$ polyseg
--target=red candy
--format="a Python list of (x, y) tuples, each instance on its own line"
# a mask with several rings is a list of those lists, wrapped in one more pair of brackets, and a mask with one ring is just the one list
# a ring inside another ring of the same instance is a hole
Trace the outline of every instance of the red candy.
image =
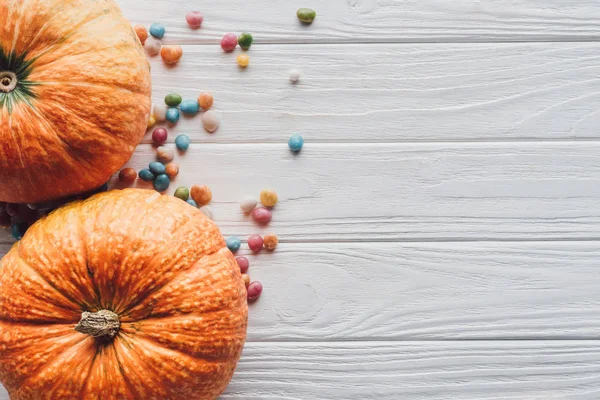
[(226, 52), (230, 52), (234, 51), (238, 43), (238, 39), (236, 34), (232, 33), (228, 33), (222, 38), (221, 43), (221, 45), (222, 49)]
[(240, 268), (241, 273), (244, 274), (248, 271), (249, 267), (249, 260), (245, 257), (237, 257), (236, 259), (237, 263)]
[(262, 293), (263, 287), (261, 283), (257, 281), (255, 281), (250, 284), (247, 289), (247, 297), (250, 301), (258, 299)]
[(260, 224), (262, 225), (266, 225), (267, 224), (271, 221), (272, 217), (272, 212), (268, 209), (264, 207), (257, 207), (252, 211), (252, 215), (255, 221)]
[(168, 133), (166, 129), (164, 128), (158, 128), (153, 131), (152, 135), (152, 139), (155, 144), (160, 145), (166, 143), (168, 137)]
[(259, 235), (251, 235), (248, 239), (248, 245), (251, 251), (255, 253), (257, 253), (261, 251), (264, 242), (262, 237)]
[(187, 22), (190, 27), (195, 29), (199, 28), (202, 24), (203, 20), (203, 14), (197, 11), (193, 11), (188, 13), (187, 12), (186, 19)]

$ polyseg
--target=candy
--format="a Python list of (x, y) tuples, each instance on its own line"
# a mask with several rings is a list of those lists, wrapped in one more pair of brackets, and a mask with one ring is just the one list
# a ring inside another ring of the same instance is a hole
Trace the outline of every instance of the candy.
[(238, 251), (240, 249), (241, 245), (241, 240), (236, 237), (231, 237), (226, 240), (226, 245), (230, 251), (234, 253)]
[(191, 28), (196, 29), (200, 28), (202, 24), (203, 20), (203, 14), (197, 11), (192, 11), (186, 14), (186, 21)]
[(198, 208), (198, 204), (192, 199), (188, 199), (186, 202), (196, 208)]
[(258, 203), (256, 199), (252, 197), (245, 197), (240, 203), (240, 208), (244, 213), (248, 214), (252, 212), (256, 207), (257, 203)]
[(176, 93), (173, 93), (166, 95), (164, 100), (166, 105), (170, 107), (176, 107), (180, 105), (182, 101), (182, 96)]
[(155, 56), (159, 54), (162, 46), (162, 42), (160, 40), (153, 37), (148, 37), (145, 44), (145, 48), (147, 53), (151, 56)]
[(272, 234), (267, 234), (264, 238), (264, 246), (266, 250), (272, 251), (276, 248), (279, 242), (278, 237), (274, 234), (270, 233)]
[(211, 108), (213, 104), (214, 100), (214, 99), (211, 93), (207, 92), (203, 92), (199, 95), (198, 100), (198, 102), (200, 106), (203, 110), (207, 110)]
[(267, 207), (273, 207), (277, 204), (278, 200), (278, 196), (276, 192), (274, 190), (270, 189), (264, 189), (260, 194), (260, 199), (262, 204)]
[(230, 52), (234, 51), (237, 45), (238, 41), (238, 40), (237, 36), (233, 33), (228, 33), (222, 38), (221, 43), (221, 45), (222, 49), (226, 52)]
[(16, 222), (11, 225), (11, 233), (12, 237), (16, 240), (20, 240), (24, 236), (26, 231), (28, 227), (26, 223), (22, 222)]
[(152, 114), (151, 114), (148, 121), (147, 128), (148, 129), (152, 128), (156, 123), (156, 119), (154, 115)]
[(168, 108), (166, 115), (167, 122), (168, 121), (174, 124), (175, 124), (179, 121), (180, 117), (180, 114), (179, 109), (175, 108)]
[(236, 261), (240, 269), (240, 271), (243, 275), (244, 274), (248, 271), (249, 267), (249, 260), (245, 257), (238, 257), (237, 256)]
[(238, 42), (240, 46), (243, 50), (248, 50), (251, 46), (253, 42), (253, 36), (249, 33), (245, 32), (241, 34), (240, 34), (238, 38)]
[(250, 59), (248, 55), (244, 54), (240, 54), (239, 56), (238, 54), (237, 61), (238, 65), (242, 68), (246, 68), (249, 64)]
[(170, 181), (169, 177), (165, 174), (157, 175), (154, 181), (154, 187), (158, 192), (162, 192), (168, 189), (169, 185), (170, 185)]
[(248, 239), (248, 245), (251, 251), (255, 253), (258, 253), (263, 247), (264, 242), (263, 238), (259, 235), (254, 234), (256, 235), (251, 235)]
[(135, 25), (134, 28), (134, 30), (140, 41), (142, 45), (144, 45), (148, 37), (148, 32), (144, 26), (140, 25)]
[(178, 135), (175, 140), (175, 144), (178, 150), (182, 152), (183, 152), (187, 151), (190, 145), (190, 139), (188, 135), (182, 134), (183, 135)]
[(311, 24), (314, 20), (316, 17), (316, 13), (313, 9), (307, 8), (301, 8), (297, 10), (297, 16), (299, 20), (303, 23), (307, 24)]
[(164, 104), (158, 104), (154, 105), (154, 114), (156, 121), (162, 122), (166, 120), (167, 106)]
[(250, 283), (248, 287), (247, 288), (247, 298), (249, 301), (253, 301), (259, 298), (262, 292), (263, 288), (262, 284), (260, 282), (256, 281), (251, 283)]
[(148, 169), (143, 169), (139, 171), (139, 178), (144, 181), (149, 182), (153, 181), (155, 179), (155, 175)]
[(197, 100), (186, 100), (181, 103), (180, 108), (181, 112), (187, 115), (196, 115), (199, 111), (199, 104)]
[(242, 278), (245, 284), (245, 285), (247, 289), (250, 284), (250, 279), (249, 275), (245, 274), (242, 274)]
[(171, 148), (164, 146), (159, 146), (157, 149), (157, 159), (163, 163), (167, 163), (171, 162), (174, 158), (174, 150)]
[(156, 175), (165, 174), (166, 170), (166, 168), (164, 164), (160, 162), (151, 162), (149, 165), (149, 169), (152, 173)]
[(163, 45), (160, 51), (161, 57), (166, 64), (171, 65), (178, 63), (182, 57), (183, 53), (182, 47), (178, 45)]
[(220, 120), (218, 115), (215, 111), (211, 110), (207, 110), (209, 111), (204, 112), (201, 118), (202, 120), (203, 126), (205, 130), (211, 133), (215, 132), (219, 127), (220, 123)]
[(149, 30), (150, 36), (151, 34), (154, 38), (161, 39), (163, 38), (166, 30), (166, 28), (163, 24), (157, 23), (153, 23), (150, 28)]
[(212, 193), (209, 187), (205, 185), (194, 185), (191, 189), (191, 197), (201, 206), (208, 204), (212, 199)]
[(255, 221), (260, 224), (262, 225), (266, 225), (267, 224), (271, 221), (272, 217), (272, 213), (269, 209), (262, 207), (257, 207), (252, 211), (252, 215)]
[(131, 168), (125, 168), (120, 171), (119, 175), (119, 179), (121, 182), (128, 183), (132, 183), (136, 180), (137, 176), (137, 173), (135, 169)]
[(205, 205), (205, 206), (200, 207), (200, 211), (207, 217), (212, 220), (214, 219), (214, 214), (212, 209), (209, 205)]
[(289, 78), (292, 83), (296, 83), (300, 80), (301, 74), (299, 70), (295, 69), (292, 69), (289, 74)]
[(166, 165), (166, 173), (172, 181), (178, 174), (179, 172), (179, 167), (177, 164), (173, 163), (170, 163)]
[(180, 187), (176, 189), (174, 193), (174, 197), (178, 198), (184, 201), (187, 201), (189, 198), (189, 189), (185, 187)]
[(152, 139), (154, 143), (154, 144), (161, 145), (165, 143), (167, 141), (168, 137), (168, 133), (166, 129), (161, 127), (155, 129), (152, 134)]
[(290, 138), (288, 142), (289, 149), (293, 152), (298, 152), (302, 150), (304, 142), (304, 140), (302, 136), (298, 134), (293, 134)]

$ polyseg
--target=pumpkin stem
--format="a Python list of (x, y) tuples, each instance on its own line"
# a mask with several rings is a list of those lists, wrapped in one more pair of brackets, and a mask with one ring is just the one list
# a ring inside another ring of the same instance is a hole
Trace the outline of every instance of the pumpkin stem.
[(107, 310), (102, 310), (92, 313), (83, 311), (81, 321), (76, 325), (75, 330), (81, 333), (87, 334), (96, 338), (104, 338), (113, 339), (117, 334), (120, 327), (120, 323), (118, 315), (111, 311)]
[(6, 71), (0, 71), (0, 92), (8, 93), (13, 91), (16, 87), (18, 82), (17, 76), (14, 72)]

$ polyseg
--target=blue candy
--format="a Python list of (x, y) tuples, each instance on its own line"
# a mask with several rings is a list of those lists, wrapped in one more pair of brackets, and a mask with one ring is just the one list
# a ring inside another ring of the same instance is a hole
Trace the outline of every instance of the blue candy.
[(187, 135), (183, 134), (182, 135), (178, 135), (175, 140), (175, 144), (178, 150), (182, 151), (183, 152), (187, 151), (190, 145), (190, 139)]
[(182, 113), (189, 115), (196, 115), (199, 111), (199, 104), (197, 100), (184, 100), (180, 105), (180, 109)]
[(160, 162), (151, 162), (149, 165), (149, 169), (154, 175), (158, 175), (165, 174), (166, 170), (166, 168), (164, 164)]
[(170, 183), (170, 178), (165, 174), (160, 174), (155, 178), (154, 183), (154, 187), (158, 192), (162, 192), (166, 191), (169, 187)]
[(170, 122), (174, 124), (178, 122), (180, 118), (180, 114), (179, 109), (175, 108), (168, 108), (166, 114), (166, 119)]
[(186, 202), (194, 207), (198, 208), (198, 204), (192, 199), (188, 199)]
[(143, 169), (139, 171), (139, 178), (144, 181), (149, 182), (153, 181), (155, 178), (155, 176), (153, 172), (148, 169)]
[(15, 222), (11, 227), (11, 233), (12, 237), (16, 240), (21, 240), (27, 230), (28, 227), (26, 223), (20, 222)]
[(154, 37), (158, 39), (162, 39), (164, 36), (166, 28), (163, 24), (157, 23), (153, 23), (149, 29), (149, 33)]
[(234, 253), (238, 251), (239, 250), (241, 246), (241, 242), (239, 238), (235, 237), (231, 237), (226, 240), (226, 244), (229, 250)]
[(302, 136), (298, 134), (293, 134), (290, 138), (288, 142), (289, 147), (291, 151), (296, 152), (302, 151), (301, 150), (303, 146), (304, 142), (304, 141)]

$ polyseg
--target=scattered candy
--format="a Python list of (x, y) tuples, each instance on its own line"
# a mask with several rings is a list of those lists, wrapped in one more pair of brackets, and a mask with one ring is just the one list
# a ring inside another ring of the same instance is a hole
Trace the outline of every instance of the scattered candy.
[(162, 122), (166, 120), (167, 106), (164, 104), (158, 104), (154, 105), (154, 114), (156, 121)]
[(246, 287), (247, 289), (250, 284), (250, 279), (249, 275), (245, 274), (242, 274), (242, 277)]
[(159, 146), (157, 149), (157, 159), (163, 163), (167, 163), (171, 162), (174, 158), (175, 153), (173, 149), (165, 146)]
[(190, 145), (190, 137), (184, 134), (182, 134), (177, 136), (175, 140), (175, 144), (178, 150), (182, 152), (184, 152), (188, 150)]
[(234, 51), (238, 43), (238, 39), (236, 35), (233, 33), (228, 33), (222, 38), (221, 43), (221, 45), (222, 49), (226, 52), (230, 52)]
[(212, 193), (209, 187), (205, 185), (194, 185), (191, 189), (191, 196), (198, 205), (202, 206), (207, 205), (212, 199)]
[(199, 95), (198, 100), (198, 102), (200, 106), (203, 110), (207, 110), (211, 108), (213, 104), (214, 100), (212, 94), (208, 92), (203, 92)]
[(212, 209), (209, 205), (205, 205), (205, 206), (200, 207), (200, 211), (207, 217), (212, 220), (214, 219), (214, 214)]
[(218, 115), (215, 111), (211, 110), (207, 110), (209, 111), (204, 112), (201, 117), (204, 129), (209, 132), (212, 133), (216, 131), (219, 127), (220, 123), (220, 120)]
[(11, 225), (11, 233), (12, 237), (16, 240), (21, 240), (24, 235), (28, 227), (24, 222), (16, 222)]
[(263, 247), (264, 242), (263, 238), (259, 235), (254, 234), (256, 235), (251, 235), (248, 239), (248, 245), (251, 251), (255, 253), (258, 253)]
[(140, 179), (147, 182), (153, 181), (155, 179), (155, 175), (148, 169), (143, 169), (139, 171), (139, 175), (138, 173)]
[(266, 225), (267, 224), (271, 221), (272, 217), (272, 213), (269, 209), (262, 207), (257, 207), (252, 211), (252, 215), (255, 221), (260, 224), (262, 225)]
[(162, 46), (162, 42), (160, 40), (153, 37), (148, 37), (145, 44), (145, 48), (147, 52), (150, 56), (155, 56), (159, 54)]
[(314, 20), (316, 17), (316, 13), (313, 9), (307, 8), (301, 8), (297, 10), (297, 16), (299, 20), (303, 23), (307, 24), (311, 24)]
[(172, 93), (165, 96), (165, 104), (170, 107), (176, 107), (180, 105), (182, 101), (182, 96), (176, 93)]
[(160, 128), (155, 129), (152, 134), (152, 139), (155, 144), (160, 145), (165, 144), (168, 138), (168, 131), (164, 128), (160, 127)]
[(277, 204), (278, 200), (278, 196), (276, 192), (274, 190), (270, 189), (264, 189), (260, 194), (260, 199), (262, 204), (267, 207), (273, 207)]
[(178, 198), (184, 201), (187, 201), (189, 198), (189, 189), (185, 187), (178, 187), (174, 193), (174, 197)]
[(247, 288), (247, 298), (249, 301), (253, 301), (259, 298), (262, 292), (263, 288), (262, 284), (260, 282), (256, 281), (251, 283), (250, 283), (248, 287)]
[(154, 115), (152, 114), (151, 114), (148, 121), (147, 128), (148, 129), (152, 128), (156, 123), (156, 119)]
[(238, 36), (238, 42), (240, 46), (243, 50), (248, 50), (251, 46), (253, 42), (253, 36), (249, 33), (245, 32)]
[(193, 11), (186, 14), (186, 21), (191, 28), (196, 29), (200, 28), (202, 24), (203, 20), (203, 14), (197, 11)]
[(170, 185), (170, 181), (169, 177), (165, 174), (157, 175), (154, 181), (154, 188), (159, 192), (163, 192), (168, 189), (169, 185)]
[(144, 45), (148, 37), (148, 32), (144, 26), (140, 25), (135, 25), (134, 28), (134, 30), (140, 41), (142, 45)]
[(249, 64), (250, 59), (248, 55), (244, 54), (240, 54), (239, 56), (238, 54), (237, 61), (238, 65), (242, 68), (246, 68)]
[(196, 208), (198, 208), (198, 204), (192, 199), (188, 199), (186, 202)]
[(290, 71), (290, 73), (289, 78), (292, 83), (296, 83), (300, 80), (301, 74), (299, 70), (295, 69), (294, 69)]
[(120, 171), (119, 175), (119, 179), (121, 182), (128, 183), (132, 183), (136, 180), (137, 176), (137, 173), (135, 169), (131, 168), (125, 168)]
[(149, 169), (152, 173), (156, 175), (165, 174), (166, 170), (166, 168), (164, 164), (160, 162), (151, 162), (149, 165)]
[(177, 164), (173, 163), (170, 163), (166, 165), (166, 173), (172, 181), (179, 173), (179, 168)]
[(166, 64), (171, 65), (178, 63), (182, 57), (183, 53), (182, 47), (178, 45), (166, 45), (162, 46), (160, 51), (161, 57)]
[(245, 197), (240, 203), (240, 208), (244, 213), (249, 214), (256, 208), (257, 204), (258, 203), (256, 199), (252, 197)]
[(290, 138), (288, 142), (289, 149), (293, 152), (298, 152), (302, 150), (304, 142), (304, 140), (302, 136), (298, 134), (293, 134)]
[(245, 257), (238, 257), (237, 256), (236, 261), (240, 269), (240, 271), (243, 275), (244, 274), (248, 271), (249, 267), (249, 260)]
[(153, 23), (150, 28), (149, 30), (150, 36), (151, 34), (154, 38), (161, 39), (163, 38), (166, 30), (166, 28), (163, 24), (157, 23)]
[(264, 238), (264, 246), (266, 250), (273, 251), (277, 247), (279, 242), (278, 237), (274, 234), (267, 234)]
[(172, 123), (175, 124), (179, 121), (180, 117), (180, 113), (178, 108), (168, 108), (166, 115), (167, 122), (168, 121)]
[(241, 240), (236, 237), (231, 237), (226, 240), (226, 245), (230, 251), (234, 253), (238, 251), (240, 249), (241, 245)]
[(199, 104), (197, 100), (186, 100), (181, 103), (180, 108), (181, 112), (188, 115), (196, 115), (199, 111)]

